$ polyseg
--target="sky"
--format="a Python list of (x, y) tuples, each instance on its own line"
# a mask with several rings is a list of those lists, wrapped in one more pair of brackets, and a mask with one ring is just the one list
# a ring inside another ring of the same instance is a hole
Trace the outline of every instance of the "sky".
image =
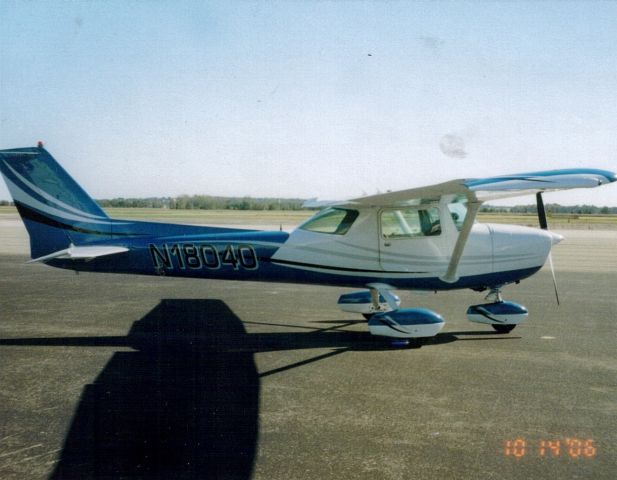
[[(547, 169), (587, 167), (617, 171), (617, 2), (346, 2), (58, 1), (0, 1), (0, 148), (34, 146), (38, 140), (94, 198), (205, 195), (339, 199), (421, 186), (459, 178), (474, 178)], [(545, 196), (546, 203), (617, 205), (617, 185), (557, 193)], [(9, 199), (7, 187), (0, 181), (0, 199)], [(508, 203), (532, 203), (533, 199), (523, 198)]]

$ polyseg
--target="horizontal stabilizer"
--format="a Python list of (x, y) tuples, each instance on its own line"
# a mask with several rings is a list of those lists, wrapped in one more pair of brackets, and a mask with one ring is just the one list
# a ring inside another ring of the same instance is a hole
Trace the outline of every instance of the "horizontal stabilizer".
[(44, 262), (56, 259), (85, 260), (91, 260), (95, 258), (122, 253), (128, 251), (128, 248), (117, 246), (76, 246), (72, 245), (68, 248), (32, 260), (27, 263)]

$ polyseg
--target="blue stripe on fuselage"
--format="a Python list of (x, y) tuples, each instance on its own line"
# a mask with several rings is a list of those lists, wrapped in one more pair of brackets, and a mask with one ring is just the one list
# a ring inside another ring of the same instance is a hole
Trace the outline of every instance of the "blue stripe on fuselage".
[[(202, 227), (179, 226), (184, 228), (184, 235), (157, 236), (130, 238), (124, 237), (109, 241), (91, 243), (91, 245), (111, 245), (129, 248), (128, 252), (94, 259), (87, 262), (77, 262), (66, 260), (55, 260), (48, 263), (53, 266), (86, 271), (176, 276), (181, 277), (311, 284), (351, 287), (363, 287), (370, 283), (385, 283), (401, 289), (434, 290), (449, 290), (467, 288), (477, 289), (512, 283), (530, 276), (537, 272), (541, 267), (463, 277), (455, 283), (445, 283), (437, 277), (390, 277), (386, 275), (375, 276), (375, 272), (366, 271), (366, 276), (355, 270), (352, 275), (339, 270), (317, 271), (281, 264), (271, 258), (289, 237), (289, 233), (276, 231), (241, 231), (230, 229), (224, 232), (205, 234), (197, 233)], [(215, 269), (206, 265), (203, 258), (192, 263), (184, 257), (179, 263), (179, 257), (186, 246), (191, 255), (205, 247), (208, 254), (212, 256), (212, 248), (216, 248), (220, 263)], [(243, 249), (248, 258), (249, 267), (253, 266), (253, 251), (257, 263), (256, 268), (245, 268), (240, 263), (224, 262), (225, 251), (230, 249), (229, 256), (238, 258)], [(168, 254), (169, 269), (162, 260), (157, 269), (153, 260), (159, 260)], [(158, 224), (163, 230), (170, 225)], [(158, 259), (152, 252), (153, 247), (157, 251)]]

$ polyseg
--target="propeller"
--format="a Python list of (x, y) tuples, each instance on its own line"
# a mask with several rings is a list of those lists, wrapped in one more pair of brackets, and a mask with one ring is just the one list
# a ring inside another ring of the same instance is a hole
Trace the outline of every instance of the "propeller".
[[(542, 192), (538, 192), (536, 195), (538, 218), (541, 229), (549, 231), (545, 208), (542, 196)], [(558, 290), (552, 257), (552, 252), (553, 251), (549, 250), (548, 259), (553, 281), (553, 283), (557, 305), (560, 305)], [(552, 244), (556, 243), (553, 239)]]

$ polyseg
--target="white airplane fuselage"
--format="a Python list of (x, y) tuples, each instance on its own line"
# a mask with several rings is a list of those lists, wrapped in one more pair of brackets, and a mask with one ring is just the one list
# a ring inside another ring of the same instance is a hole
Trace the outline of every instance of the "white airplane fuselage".
[[(380, 227), (379, 217), (389, 209), (373, 208), (363, 208), (348, 232), (340, 236), (297, 228), (272, 256), (272, 262), (318, 273), (337, 273), (349, 276), (365, 277), (369, 276), (402, 289), (411, 278), (417, 281), (415, 288), (438, 289), (458, 288), (457, 282), (446, 282), (436, 281), (445, 275), (458, 234), (457, 228), (451, 216), (441, 208), (440, 217), (441, 231), (438, 235), (401, 238), (389, 238), (384, 235)], [(475, 223), (472, 229), (458, 267), (457, 275), (458, 279), (486, 277), (486, 287), (512, 282), (518, 271), (525, 277), (543, 266), (550, 252), (551, 246), (561, 240), (561, 236), (540, 229), (510, 225)], [(501, 273), (505, 274), (502, 282), (498, 279)], [(427, 280), (425, 286), (421, 280)]]

